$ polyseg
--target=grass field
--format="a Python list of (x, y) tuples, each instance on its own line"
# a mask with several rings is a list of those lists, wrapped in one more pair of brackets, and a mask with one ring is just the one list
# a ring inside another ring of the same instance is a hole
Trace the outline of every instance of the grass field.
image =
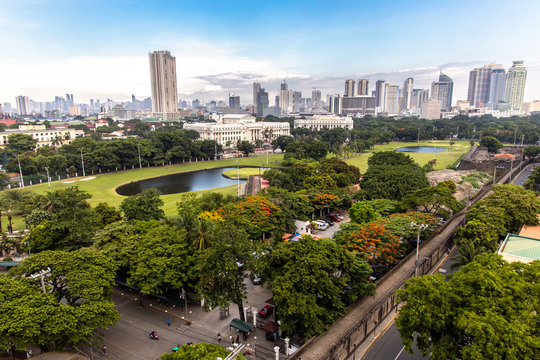
[[(117, 194), (115, 190), (120, 185), (134, 181), (154, 177), (176, 173), (222, 167), (228, 167), (237, 165), (244, 166), (258, 166), (261, 164), (266, 167), (270, 167), (279, 166), (283, 158), (283, 154), (272, 154), (268, 156), (268, 165), (266, 161), (266, 155), (243, 158), (227, 159), (215, 161), (193, 162), (190, 164), (184, 164), (145, 168), (105, 174), (97, 175), (95, 177), (89, 176), (85, 178), (75, 178), (68, 180), (51, 182), (51, 190), (55, 190), (64, 189), (70, 186), (79, 185), (80, 189), (86, 191), (93, 195), (89, 201), (91, 205), (95, 205), (100, 202), (105, 202), (116, 207), (118, 207), (125, 197)], [(176, 204), (182, 196), (182, 194), (170, 194), (161, 196), (165, 204), (163, 208), (167, 216), (176, 216)], [(205, 191), (221, 192), (225, 194), (236, 194), (238, 186), (234, 185), (221, 188), (201, 191), (195, 193), (201, 193)], [(28, 187), (25, 189), (37, 193), (44, 193), (48, 191), (47, 183)]]
[[(406, 153), (417, 162), (420, 157), (420, 166), (424, 165), (434, 158), (437, 161), (435, 167), (436, 170), (444, 169), (448, 166), (453, 164), (457, 160), (470, 149), (470, 145), (469, 141), (455, 141), (455, 143), (450, 151), (446, 151), (437, 153)], [(347, 163), (358, 167), (363, 174), (367, 170), (368, 166), (367, 162), (369, 157), (375, 152), (394, 150), (401, 147), (410, 146), (429, 146), (447, 148), (449, 143), (446, 141), (423, 141), (421, 142), (392, 142), (388, 144), (380, 145), (375, 145), (374, 148), (369, 150), (369, 153), (362, 153), (352, 157), (345, 159)]]
[[(241, 168), (238, 170), (233, 170), (235, 169), (223, 171), (222, 174), (227, 177), (235, 180), (239, 177), (241, 180), (245, 180), (251, 175), (258, 175), (259, 173), (259, 168)], [(264, 171), (264, 169), (261, 169), (260, 171), (261, 175)]]

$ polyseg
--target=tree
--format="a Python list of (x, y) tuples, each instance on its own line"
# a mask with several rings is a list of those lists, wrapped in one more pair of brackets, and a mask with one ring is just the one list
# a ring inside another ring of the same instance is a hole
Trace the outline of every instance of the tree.
[(395, 321), (406, 348), (411, 353), (414, 338), (419, 349), (425, 356), (429, 354), (431, 359), (529, 359), (538, 358), (539, 348), (537, 333), (540, 307), (537, 285), (540, 278), (540, 262), (507, 264), (499, 255), (485, 254), (477, 257), (475, 261), (463, 267), (447, 280), (441, 275), (430, 275), (406, 280), (404, 289), (397, 291), (399, 301), (406, 302)]
[(106, 203), (100, 202), (94, 208), (95, 213), (96, 211), (97, 217), (97, 227), (102, 228), (114, 222), (119, 221), (122, 219), (121, 213), (115, 207), (111, 206)]
[(481, 254), (488, 252), (488, 249), (471, 241), (469, 242), (462, 242), (459, 246), (458, 251), (458, 255), (454, 256), (450, 259), (454, 261), (454, 262), (451, 266), (452, 269), (460, 268), (472, 262)]
[(527, 155), (530, 159), (534, 159), (536, 156), (540, 154), (540, 146), (536, 145), (529, 145), (524, 148), (524, 154)]
[[(184, 345), (180, 347), (176, 352), (171, 354), (165, 352), (160, 358), (160, 360), (214, 360), (218, 358), (225, 359), (231, 351), (228, 351), (220, 345), (203, 342), (191, 345)], [(236, 359), (245, 360), (245, 357), (240, 354), (236, 356)]]
[(497, 139), (495, 137), (489, 136), (483, 136), (480, 141), (480, 146), (487, 147), (488, 151), (488, 152), (495, 153), (501, 148), (503, 147), (502, 143)]
[(263, 277), (271, 280), (277, 311), (283, 331), (288, 335), (300, 333), (309, 338), (324, 331), (334, 320), (344, 312), (345, 307), (361, 295), (370, 295), (374, 293), (374, 286), (367, 281), (371, 270), (363, 258), (348, 252), (330, 239), (315, 240), (308, 235), (295, 242), (279, 243), (271, 254), (268, 261), (267, 272)]
[(237, 304), (241, 320), (245, 321), (243, 309), (243, 303), (247, 296), (247, 290), (245, 282), (247, 269), (253, 266), (253, 253), (255, 249), (246, 232), (240, 228), (231, 224), (225, 223), (217, 229), (212, 245), (204, 251), (199, 253), (195, 268), (200, 277), (196, 288), (200, 298), (204, 300), (203, 308), (207, 310), (219, 307), (227, 307), (231, 303)]
[(243, 140), (239, 140), (237, 144), (237, 149), (242, 152), (247, 156), (255, 151), (255, 146), (251, 143), (248, 141)]
[(410, 156), (405, 154), (401, 152), (393, 151), (383, 151), (381, 152), (376, 152), (368, 159), (368, 163), (369, 167), (374, 166), (399, 166), (403, 165), (412, 166), (416, 165), (414, 161)]
[(165, 203), (159, 198), (160, 193), (158, 189), (152, 188), (143, 190), (141, 193), (129, 197), (122, 201), (121, 205), (119, 206), (124, 215), (127, 220), (150, 220), (154, 219), (157, 220), (163, 218), (165, 214), (161, 208)]
[(315, 175), (306, 178), (304, 187), (308, 189), (327, 190), (332, 190), (337, 189), (337, 185), (336, 181), (327, 175)]
[(1, 172), (0, 175), (0, 189), (3, 189), (8, 186), (10, 179), (9, 175), (4, 172)]
[(16, 133), (8, 136), (8, 143), (6, 147), (9, 154), (14, 155), (20, 155), (27, 151), (33, 151), (38, 141), (30, 135), (20, 133)]
[[(95, 331), (113, 325), (119, 318), (111, 298), (111, 290), (114, 280), (116, 265), (103, 255), (88, 249), (81, 249), (73, 252), (53, 251), (42, 252), (24, 260), (21, 265), (12, 269), (7, 276), (0, 276), (0, 295), (3, 306), (0, 312), (0, 321), (11, 326), (0, 327), (0, 349), (7, 349), (12, 343), (19, 349), (25, 349), (27, 345), (36, 344), (51, 349), (93, 339)], [(30, 277), (47, 269), (51, 269), (49, 273), (42, 277), (46, 292), (42, 293), (40, 277)]]
[[(0, 197), (0, 220), (2, 210), (7, 215), (8, 219), (8, 230), (11, 234), (13, 232), (12, 219), (14, 215), (21, 215), (24, 211), (25, 202), (30, 198), (31, 195), (28, 191), (20, 189), (22, 190), (11, 190), (3, 191)], [(0, 224), (0, 233), (1, 231), (1, 221)]]
[(457, 201), (452, 192), (452, 188), (455, 188), (455, 183), (453, 187), (446, 183), (442, 182), (434, 186), (427, 187), (413, 191), (404, 197), (400, 205), (403, 210), (407, 210), (410, 209), (423, 211), (442, 216), (449, 216), (453, 213), (461, 210), (464, 206), (463, 204)]
[(294, 141), (294, 137), (290, 136), (281, 135), (274, 139), (271, 143), (274, 151), (278, 148), (284, 153), (285, 149), (288, 145)]
[(484, 248), (484, 251), (488, 251), (493, 252), (497, 249), (499, 241), (499, 234), (496, 226), (489, 222), (485, 222), (478, 220), (472, 219), (464, 225), (457, 228), (455, 234), (455, 241), (461, 250), (462, 245), (472, 245), (476, 248)]
[(366, 191), (368, 198), (373, 199), (379, 199), (400, 200), (406, 195), (412, 191), (419, 189), (424, 188), (429, 186), (429, 182), (421, 168), (417, 164), (411, 165), (374, 165), (369, 167), (360, 184), (361, 188)]
[(539, 192), (540, 194), (540, 167), (535, 167), (528, 177), (526, 182), (524, 185), (525, 188), (533, 191), (538, 194)]
[(350, 207), (349, 211), (349, 215), (352, 221), (360, 224), (370, 222), (375, 220), (380, 217), (380, 214), (375, 211), (373, 207), (366, 200), (361, 202), (357, 202)]

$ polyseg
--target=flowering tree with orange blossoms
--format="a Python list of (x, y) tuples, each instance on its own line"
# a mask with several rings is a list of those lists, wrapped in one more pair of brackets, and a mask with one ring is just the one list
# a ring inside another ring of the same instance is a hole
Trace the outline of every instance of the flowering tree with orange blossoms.
[(348, 233), (342, 238), (343, 244), (349, 251), (362, 253), (366, 255), (366, 258), (370, 265), (390, 265), (396, 263), (398, 259), (402, 254), (400, 247), (400, 239), (384, 226), (386, 221), (380, 218), (378, 221), (363, 225), (360, 230)]
[(311, 205), (315, 210), (319, 210), (321, 217), (323, 209), (328, 208), (328, 209), (338, 207), (342, 200), (339, 196), (333, 194), (316, 191), (300, 191), (299, 194), (307, 197), (310, 201)]
[(283, 228), (284, 221), (281, 210), (265, 197), (256, 195), (247, 197), (244, 201), (233, 204), (229, 204), (217, 210), (217, 214), (224, 219), (244, 228), (249, 234), (252, 239), (260, 239), (262, 235), (269, 233), (276, 229)]

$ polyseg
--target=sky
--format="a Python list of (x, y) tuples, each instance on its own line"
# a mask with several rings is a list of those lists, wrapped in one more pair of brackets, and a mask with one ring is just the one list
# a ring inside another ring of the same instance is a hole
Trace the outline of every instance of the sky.
[(290, 89), (303, 92), (303, 97), (310, 97), (313, 88), (321, 89), (322, 94), (343, 94), (345, 79), (369, 78), (371, 90), (379, 78), (401, 86), (404, 80), (412, 75), (416, 88), (429, 88), (441, 70), (454, 79), (454, 101), (466, 98), (469, 70), (495, 61), (508, 69), (514, 60), (523, 59), (528, 70), (525, 101), (540, 99), (540, 49), (538, 45), (540, 0), (480, 0), (427, 1), (303, 0), (274, 1), (246, 0), (211, 1), (65, 0), (0, 0), (0, 103), (9, 102), (14, 106), (16, 95), (26, 95), (37, 101), (51, 101), (54, 97), (73, 92), (75, 102), (86, 102), (90, 99), (129, 100), (132, 93), (140, 99), (150, 96), (150, 83), (148, 53), (157, 50), (169, 50), (176, 58), (180, 99), (226, 100), (229, 93), (240, 95), (242, 104), (252, 104), (252, 81), (259, 81), (272, 98), (278, 93), (279, 83), (286, 79)]

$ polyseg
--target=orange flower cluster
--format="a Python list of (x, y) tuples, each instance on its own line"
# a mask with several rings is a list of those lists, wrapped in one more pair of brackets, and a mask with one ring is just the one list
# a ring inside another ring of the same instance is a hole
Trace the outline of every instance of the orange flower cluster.
[(349, 251), (362, 253), (366, 254), (367, 260), (371, 265), (384, 264), (392, 264), (396, 262), (401, 253), (399, 238), (393, 234), (384, 226), (385, 222), (382, 218), (379, 221), (366, 224), (362, 230), (350, 233), (347, 238), (345, 246)]

